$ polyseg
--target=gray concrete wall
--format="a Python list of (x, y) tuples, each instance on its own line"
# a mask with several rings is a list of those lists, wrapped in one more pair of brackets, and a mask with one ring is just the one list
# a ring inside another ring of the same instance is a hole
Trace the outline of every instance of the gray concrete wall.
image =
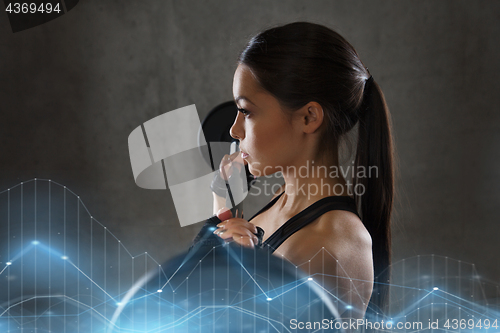
[[(251, 35), (268, 26), (300, 20), (321, 23), (337, 30), (353, 44), (383, 90), (392, 114), (396, 147), (399, 155), (400, 173), (393, 228), (394, 262), (417, 255), (436, 254), (474, 263), (482, 277), (500, 282), (500, 268), (498, 262), (500, 227), (495, 209), (500, 201), (500, 112), (499, 78), (500, 74), (500, 2), (494, 1), (313, 1), (207, 1), (108, 1), (83, 0), (68, 14), (43, 25), (13, 35), (4, 14), (0, 15), (0, 80), (1, 122), (0, 190), (35, 177), (51, 179), (67, 186), (80, 196), (94, 216), (111, 230), (135, 254), (146, 252), (162, 261), (184, 250), (201, 225), (180, 228), (169, 191), (149, 191), (138, 188), (133, 180), (126, 139), (132, 130), (144, 122), (165, 112), (194, 103), (203, 118), (213, 106), (232, 98), (232, 79), (237, 54)], [(269, 198), (251, 198), (246, 205), (249, 214), (260, 208)]]

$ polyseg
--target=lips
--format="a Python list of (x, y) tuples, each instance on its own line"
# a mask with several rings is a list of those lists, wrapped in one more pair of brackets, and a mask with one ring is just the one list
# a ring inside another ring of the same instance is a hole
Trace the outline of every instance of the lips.
[(242, 150), (241, 151), (241, 157), (244, 158), (248, 157), (250, 155), (248, 154)]

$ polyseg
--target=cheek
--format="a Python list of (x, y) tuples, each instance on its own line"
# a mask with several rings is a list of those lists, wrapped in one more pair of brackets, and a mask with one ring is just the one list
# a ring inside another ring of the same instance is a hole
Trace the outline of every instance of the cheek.
[(267, 126), (267, 128), (260, 127), (258, 130), (253, 131), (246, 137), (248, 140), (248, 147), (252, 149), (253, 155), (253, 160), (260, 163), (260, 169), (267, 165), (272, 166), (282, 165), (283, 156), (290, 147), (290, 140), (288, 140), (288, 133), (282, 129), (284, 127), (274, 126)]
[(252, 148), (254, 156), (260, 158), (266, 158), (270, 151), (272, 151), (276, 140), (275, 130), (268, 127), (257, 126), (249, 131), (247, 135), (248, 142)]

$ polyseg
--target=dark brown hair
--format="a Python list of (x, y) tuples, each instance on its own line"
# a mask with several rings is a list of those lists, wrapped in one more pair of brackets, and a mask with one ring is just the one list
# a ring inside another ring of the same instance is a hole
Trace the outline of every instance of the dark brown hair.
[(358, 123), (358, 141), (356, 155), (354, 161), (354, 169), (374, 167), (378, 170), (378, 178), (367, 177), (357, 178), (356, 171), (352, 184), (363, 184), (365, 191), (363, 195), (354, 195), (363, 222), (371, 236), (374, 265), (375, 283), (369, 306), (367, 311), (374, 313), (384, 311), (388, 300), (391, 254), (391, 240), (390, 223), (394, 192), (394, 156), (391, 132), (390, 115), (381, 89), (373, 79), (368, 81), (371, 75), (360, 59), (354, 48), (339, 34), (324, 26), (305, 22), (296, 22), (266, 30), (253, 37), (239, 56), (238, 63), (246, 65), (251, 69), (260, 85), (277, 99), (285, 110), (295, 111), (313, 100), (321, 105), (325, 114), (325, 123), (321, 135), (319, 151), (324, 151), (329, 157), (339, 153), (339, 140), (345, 135)]

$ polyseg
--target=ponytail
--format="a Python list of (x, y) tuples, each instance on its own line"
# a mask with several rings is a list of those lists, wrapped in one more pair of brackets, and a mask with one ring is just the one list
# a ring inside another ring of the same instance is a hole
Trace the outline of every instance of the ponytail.
[[(362, 103), (358, 111), (359, 119), (357, 152), (355, 158), (355, 167), (354, 184), (356, 189), (359, 183), (364, 190), (363, 194), (355, 193), (355, 199), (361, 214), (362, 220), (372, 239), (372, 249), (374, 268), (374, 286), (367, 312), (373, 315), (385, 311), (388, 304), (390, 272), (389, 267), (391, 260), (391, 232), (390, 223), (394, 192), (393, 148), (390, 117), (383, 93), (378, 85), (371, 76), (365, 83)], [(358, 177), (358, 170), (365, 170), (364, 177)], [(376, 173), (371, 173), (374, 168)]]

